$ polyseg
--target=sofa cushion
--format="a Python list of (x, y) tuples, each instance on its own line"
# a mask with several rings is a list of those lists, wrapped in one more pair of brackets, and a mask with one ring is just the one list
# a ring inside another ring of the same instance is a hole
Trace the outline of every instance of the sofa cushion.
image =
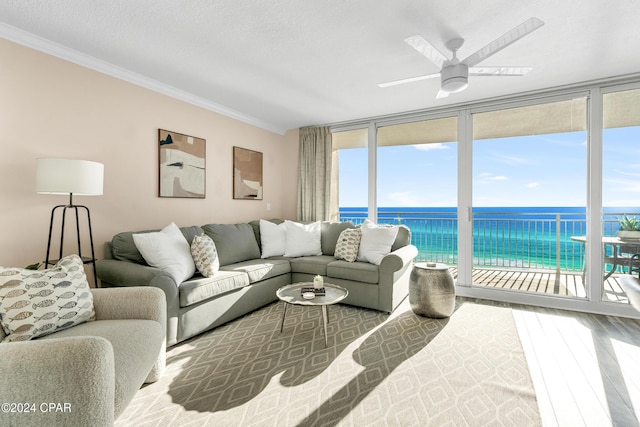
[(400, 248), (411, 244), (411, 231), (407, 226), (403, 225), (398, 225), (398, 232), (395, 240), (391, 248), (392, 252)]
[(228, 271), (243, 272), (248, 275), (250, 283), (254, 283), (280, 275), (289, 273), (291, 270), (290, 264), (288, 260), (278, 259), (259, 259), (257, 260), (252, 260), (225, 266), (223, 270)]
[(327, 265), (327, 273), (329, 283), (332, 278), (338, 278), (342, 279), (374, 284), (378, 284), (379, 280), (379, 267), (370, 263), (362, 262), (350, 262), (333, 259), (335, 260)]
[[(133, 231), (117, 233), (112, 239), (112, 247), (111, 245), (113, 259), (132, 262), (139, 264), (145, 265), (146, 262), (134, 243), (132, 235), (160, 231), (158, 230), (144, 230), (133, 232)], [(198, 226), (190, 226), (188, 227), (181, 227), (180, 230), (190, 245), (196, 235), (202, 234), (202, 229)]]
[(212, 278), (206, 278), (198, 276), (191, 279), (180, 284), (179, 289), (180, 307), (186, 307), (227, 292), (250, 285), (249, 279), (247, 274), (243, 272), (229, 271), (220, 270)]
[[(115, 403), (114, 413), (115, 417), (121, 414), (145, 380), (158, 356), (165, 338), (165, 333), (163, 328), (157, 321), (136, 319), (120, 319), (116, 320), (101, 320), (80, 325), (39, 338), (38, 340), (62, 338), (67, 337), (81, 337), (88, 336), (105, 338), (109, 341), (113, 349), (115, 382)], [(64, 358), (64, 354), (56, 354), (51, 356)]]
[(0, 323), (6, 334), (3, 342), (24, 341), (83, 323), (95, 317), (93, 299), (86, 277), (82, 260), (76, 255), (71, 255), (61, 259), (54, 268), (39, 271), (16, 268), (0, 268)]
[(207, 224), (202, 227), (203, 231), (212, 238), (216, 246), (221, 266), (224, 266), (248, 260), (261, 258), (260, 250), (255, 237), (252, 226), (246, 223), (239, 224)]
[(322, 254), (321, 241), (321, 222), (318, 221), (306, 224), (285, 220), (286, 232), (285, 252), (283, 256), (290, 257), (314, 256)]
[(148, 265), (158, 268), (171, 276), (177, 285), (178, 284), (194, 275), (196, 268), (191, 254), (190, 245), (173, 221), (159, 232), (133, 234), (133, 239), (136, 246), (144, 258)]
[(212, 277), (219, 269), (219, 261), (216, 247), (213, 241), (210, 237), (203, 233), (201, 236), (195, 236), (191, 245), (191, 254), (197, 270), (205, 277)]
[(309, 256), (290, 259), (291, 268), (291, 272), (296, 273), (304, 273), (308, 274), (326, 276), (327, 272), (327, 265), (335, 260), (334, 256), (322, 255), (317, 256)]
[(351, 222), (333, 222), (323, 221), (321, 228), (321, 239), (322, 255), (334, 255), (338, 239), (343, 230), (355, 228), (354, 224)]

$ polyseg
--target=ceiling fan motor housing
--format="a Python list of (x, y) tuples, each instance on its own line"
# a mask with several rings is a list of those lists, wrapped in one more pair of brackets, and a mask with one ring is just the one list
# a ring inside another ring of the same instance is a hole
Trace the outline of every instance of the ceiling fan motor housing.
[(441, 70), (441, 89), (449, 93), (455, 93), (464, 90), (468, 85), (468, 66), (463, 63), (459, 63), (446, 66)]

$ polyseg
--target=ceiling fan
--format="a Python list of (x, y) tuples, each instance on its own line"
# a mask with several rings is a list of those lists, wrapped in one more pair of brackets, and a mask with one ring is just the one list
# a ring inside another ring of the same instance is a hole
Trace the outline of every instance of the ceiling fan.
[(404, 41), (442, 69), (438, 73), (408, 78), (379, 84), (380, 87), (386, 87), (423, 80), (441, 76), (441, 87), (436, 98), (442, 98), (465, 89), (468, 85), (468, 76), (521, 76), (526, 74), (533, 68), (529, 67), (496, 66), (492, 67), (476, 67), (477, 64), (491, 56), (544, 25), (544, 22), (537, 18), (532, 17), (497, 39), (488, 44), (462, 61), (458, 59), (456, 53), (465, 41), (461, 38), (456, 38), (448, 41), (445, 45), (452, 53), (453, 58), (449, 59), (418, 34), (408, 37)]

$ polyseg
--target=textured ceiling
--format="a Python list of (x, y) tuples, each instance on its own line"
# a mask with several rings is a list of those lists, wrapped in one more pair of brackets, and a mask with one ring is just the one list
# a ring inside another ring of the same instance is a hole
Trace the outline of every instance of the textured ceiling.
[[(73, 52), (79, 60), (97, 59), (144, 78), (158, 87), (194, 95), (203, 105), (277, 132), (308, 125), (338, 122), (423, 109), (640, 72), (640, 28), (640, 0), (564, 0), (560, 1), (466, 0), (315, 0), (213, 0), (133, 0), (3, 0), (0, 4), (0, 36), (53, 52)], [(434, 79), (386, 88), (378, 88), (378, 83), (440, 71), (435, 66), (402, 41), (408, 36), (418, 33), (444, 53), (444, 42), (458, 36), (466, 40), (458, 55), (464, 58), (534, 15), (546, 23), (543, 27), (478, 65), (493, 66), (532, 66), (535, 70), (523, 77), (471, 77), (468, 90), (436, 101), (440, 80)], [(33, 35), (39, 43), (28, 42)]]

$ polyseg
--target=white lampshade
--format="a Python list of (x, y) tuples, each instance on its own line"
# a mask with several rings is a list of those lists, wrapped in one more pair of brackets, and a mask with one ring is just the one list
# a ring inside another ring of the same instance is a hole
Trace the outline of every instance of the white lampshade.
[(36, 192), (42, 194), (100, 195), (103, 195), (103, 183), (104, 165), (96, 162), (83, 160), (50, 158), (37, 159), (36, 168)]

